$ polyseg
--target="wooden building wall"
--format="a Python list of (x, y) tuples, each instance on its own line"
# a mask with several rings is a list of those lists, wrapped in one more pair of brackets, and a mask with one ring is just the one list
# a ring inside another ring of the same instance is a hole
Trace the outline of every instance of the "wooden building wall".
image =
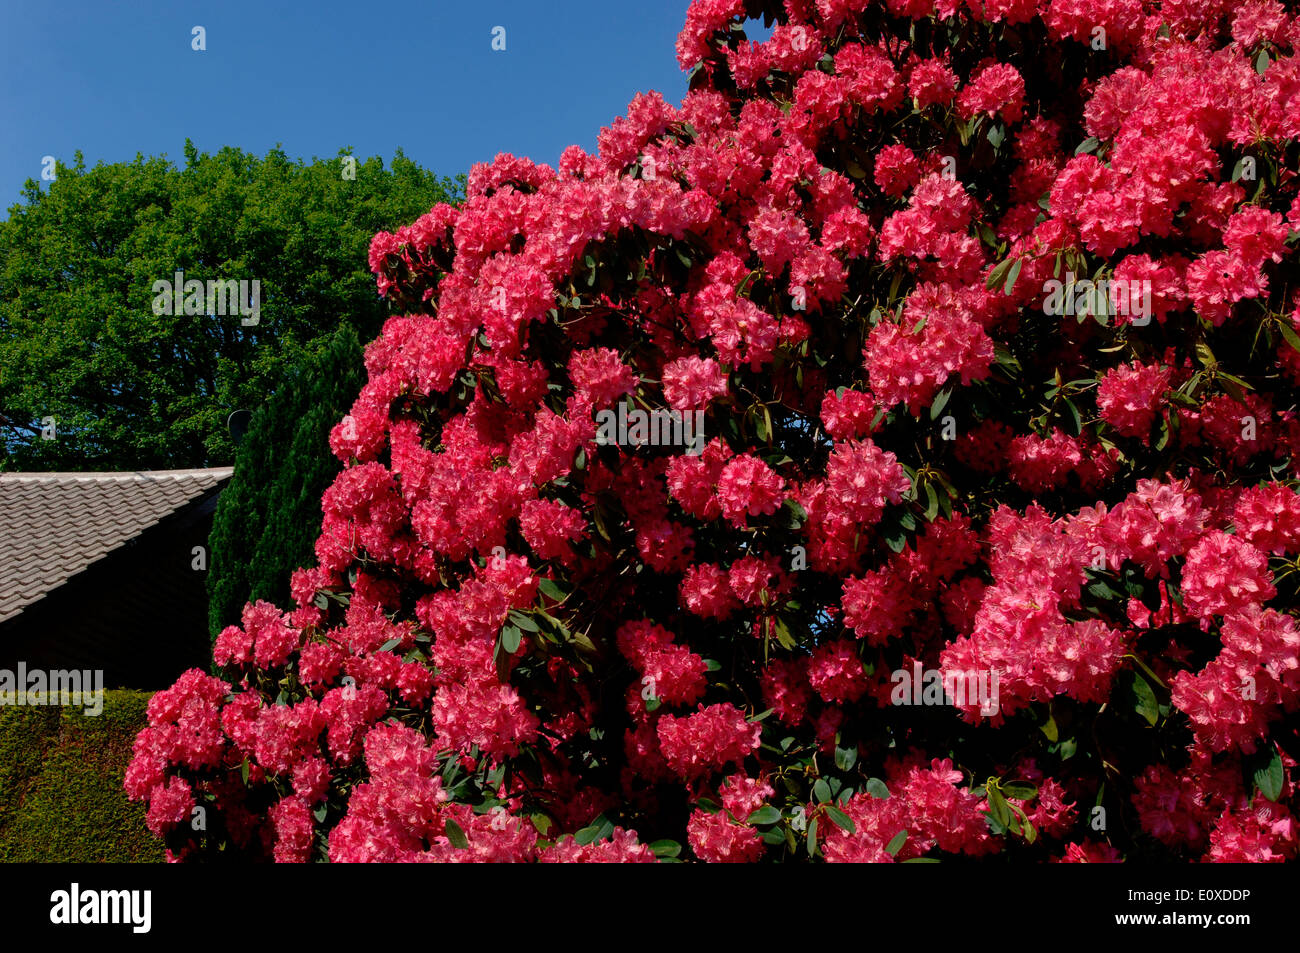
[(151, 527), (0, 625), (0, 668), (15, 670), (20, 659), (31, 669), (103, 669), (105, 688), (161, 689), (170, 686), (177, 676), (189, 667), (210, 668), (211, 657), (207, 631), (206, 572), (192, 569), (194, 546), (206, 548), (219, 491), (212, 491)]

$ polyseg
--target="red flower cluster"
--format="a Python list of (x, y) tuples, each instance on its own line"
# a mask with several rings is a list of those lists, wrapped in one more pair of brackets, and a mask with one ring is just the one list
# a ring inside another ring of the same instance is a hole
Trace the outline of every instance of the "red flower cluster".
[[(316, 566), (294, 576), (290, 612), (258, 602), (214, 645), (215, 676), (192, 671), (154, 698), (125, 785), (178, 859), (220, 850), (283, 860), (753, 861), (803, 857), (864, 861), (1002, 853), (1068, 862), (1292, 859), (1298, 851), (1294, 759), (1300, 752), (1300, 419), (1300, 300), (1292, 287), (1299, 222), (1300, 20), (1277, 4), (1102, 0), (695, 0), (676, 47), (693, 87), (679, 107), (643, 94), (600, 135), (597, 155), (572, 146), (555, 169), (505, 154), (471, 171), (466, 202), (374, 239), (369, 262), (396, 314), (365, 352), (369, 383), (330, 441), (346, 468), (325, 495)], [(741, 23), (764, 15), (776, 25), (765, 43), (744, 38)], [(598, 435), (597, 415), (617, 408), (627, 439)]]

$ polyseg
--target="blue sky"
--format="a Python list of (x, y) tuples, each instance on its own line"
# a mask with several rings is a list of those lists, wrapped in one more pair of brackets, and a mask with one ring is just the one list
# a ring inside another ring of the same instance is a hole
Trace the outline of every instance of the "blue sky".
[[(55, 4), (3, 0), (0, 13), (0, 214), (6, 217), (27, 178), (40, 179), (42, 157), (50, 155), (70, 164), (79, 148), (88, 166), (163, 153), (180, 165), (187, 135), (204, 152), (231, 144), (261, 155), (278, 143), (292, 157), (330, 157), (349, 144), (357, 156), (390, 158), (398, 147), (424, 167), (449, 176), (505, 151), (553, 164), (570, 142), (594, 150), (597, 132), (622, 112), (635, 92), (656, 89), (674, 104), (686, 93), (686, 76), (676, 66), (674, 46), (689, 0), (438, 0), (397, 5), (337, 0), (291, 3), (268, 0), (76, 0)], [(207, 51), (192, 51), (192, 27), (205, 27)], [(505, 26), (505, 52), (492, 50), (492, 30)]]

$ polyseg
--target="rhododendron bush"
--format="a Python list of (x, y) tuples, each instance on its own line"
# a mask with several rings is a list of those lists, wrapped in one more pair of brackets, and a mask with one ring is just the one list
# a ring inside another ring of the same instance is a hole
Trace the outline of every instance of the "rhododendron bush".
[[(177, 859), (223, 853), (280, 860), (888, 861), (966, 857), (1078, 861), (1137, 859), (1276, 861), (1295, 857), (1298, 660), (1300, 290), (1295, 286), (1300, 146), (1300, 19), (1271, 0), (696, 0), (676, 46), (692, 88), (679, 108), (643, 94), (600, 135), (598, 155), (571, 146), (554, 169), (507, 155), (473, 169), (464, 208), (438, 206), (404, 230), (375, 236), (369, 262), (395, 315), (365, 354), (369, 383), (330, 441), (346, 468), (325, 495), (317, 566), (294, 574), (291, 610), (257, 602), (215, 642), (213, 675), (194, 670), (154, 697), (125, 782)], [(607, 433), (599, 421), (610, 411), (704, 416), (699, 442)], [(775, 24), (764, 43), (745, 38), (747, 19)]]

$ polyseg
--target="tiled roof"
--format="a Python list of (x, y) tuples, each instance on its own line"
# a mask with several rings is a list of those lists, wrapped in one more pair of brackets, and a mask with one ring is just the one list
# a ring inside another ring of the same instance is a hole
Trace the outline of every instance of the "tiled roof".
[(99, 559), (174, 512), (220, 486), (233, 472), (232, 468), (104, 473), (0, 473), (0, 622), (15, 615)]

